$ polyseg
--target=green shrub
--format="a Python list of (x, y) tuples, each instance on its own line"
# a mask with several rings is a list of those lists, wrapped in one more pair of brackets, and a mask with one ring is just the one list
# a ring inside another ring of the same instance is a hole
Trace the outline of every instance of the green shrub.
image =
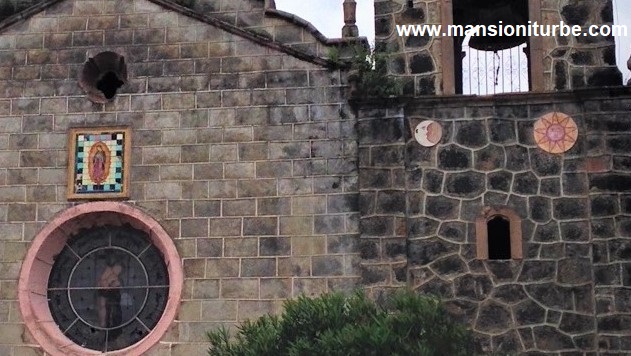
[(246, 321), (239, 326), (236, 334), (233, 339), (225, 328), (207, 334), (211, 345), (208, 352), (209, 356), (248, 356), (287, 355), (294, 356), (317, 355), (327, 356), (368, 355), (417, 355), (456, 356), (473, 354), (470, 334), (465, 327), (457, 323), (447, 314), (438, 300), (406, 291), (394, 294), (384, 305), (378, 305), (361, 293), (348, 296), (340, 294), (330, 294), (315, 298), (302, 297), (285, 302), (284, 311), (281, 316), (264, 316), (254, 321)]

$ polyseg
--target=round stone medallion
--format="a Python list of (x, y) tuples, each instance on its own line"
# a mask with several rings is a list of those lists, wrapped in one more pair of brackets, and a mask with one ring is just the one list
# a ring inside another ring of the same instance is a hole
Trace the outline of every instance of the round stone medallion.
[(430, 147), (435, 145), (439, 142), (442, 137), (442, 128), (438, 122), (431, 120), (425, 120), (418, 124), (415, 129), (414, 134), (415, 138), (422, 146), (426, 147)]
[(564, 153), (573, 147), (577, 140), (578, 136), (578, 129), (576, 124), (570, 116), (560, 112), (552, 112), (541, 117), (534, 125), (534, 139), (538, 146), (543, 150), (550, 153)]

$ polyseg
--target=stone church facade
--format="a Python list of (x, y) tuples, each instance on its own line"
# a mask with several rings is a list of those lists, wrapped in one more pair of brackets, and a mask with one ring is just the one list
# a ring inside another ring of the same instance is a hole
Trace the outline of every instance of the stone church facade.
[[(441, 296), (451, 313), (471, 326), (476, 336), (476, 351), (566, 355), (628, 354), (631, 350), (631, 227), (631, 97), (612, 61), (613, 38), (580, 39), (572, 38), (531, 39), (530, 92), (484, 96), (456, 96), (453, 43), (441, 38), (402, 39), (394, 35), (395, 23), (447, 23), (455, 18), (451, 1), (375, 1), (377, 45), (390, 51), (389, 71), (404, 83), (402, 97), (375, 100), (349, 97), (348, 71), (330, 60), (332, 54), (366, 44), (362, 38), (327, 39), (305, 21), (276, 9), (272, 1), (47, 0), (5, 3), (0, 24), (0, 247), (0, 355), (80, 355), (108, 353), (114, 355), (203, 355), (207, 347), (205, 331), (279, 310), (286, 298), (365, 288), (375, 299), (401, 286)], [(553, 23), (562, 19), (582, 25), (611, 23), (611, 1), (529, 1), (529, 16)], [(546, 153), (533, 138), (533, 125), (542, 115), (560, 112), (572, 117), (579, 131), (575, 145), (565, 153)], [(510, 223), (510, 258), (494, 259), (483, 255), (491, 241), (487, 235), (495, 215)], [(433, 147), (420, 146), (414, 139), (415, 126), (428, 118), (441, 124), (443, 138)], [(101, 178), (111, 175), (117, 195), (107, 195)], [(104, 81), (106, 67), (116, 80)]]

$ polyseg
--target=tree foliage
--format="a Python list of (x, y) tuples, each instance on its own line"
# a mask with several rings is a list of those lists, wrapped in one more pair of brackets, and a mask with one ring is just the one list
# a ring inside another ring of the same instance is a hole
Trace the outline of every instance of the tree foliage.
[(285, 302), (284, 311), (281, 316), (267, 315), (253, 321), (246, 321), (239, 326), (234, 337), (224, 328), (208, 333), (210, 343), (209, 356), (302, 356), (309, 355), (336, 356), (405, 355), (438, 356), (448, 355), (455, 356), (472, 354), (471, 337), (467, 329), (451, 319), (438, 300), (406, 291), (395, 294), (380, 306), (360, 292), (347, 297), (342, 294), (329, 294), (316, 298), (301, 297)]

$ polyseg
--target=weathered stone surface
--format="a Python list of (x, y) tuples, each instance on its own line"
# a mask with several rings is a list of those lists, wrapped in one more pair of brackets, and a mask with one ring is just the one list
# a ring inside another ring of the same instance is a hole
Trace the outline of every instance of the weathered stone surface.
[(571, 334), (580, 334), (595, 330), (595, 322), (592, 316), (588, 315), (584, 315), (566, 312), (564, 312), (561, 318), (561, 321), (559, 327), (560, 330)]
[(431, 56), (427, 53), (422, 53), (412, 57), (410, 60), (410, 69), (411, 73), (416, 74), (428, 73), (434, 71), (434, 65)]
[(558, 179), (554, 178), (543, 178), (545, 179), (541, 179), (540, 186), (540, 193), (547, 196), (554, 196), (552, 197), (560, 196), (561, 192), (561, 187), (560, 182)]
[(433, 219), (429, 218), (412, 218), (408, 220), (408, 229), (409, 237), (420, 237), (431, 236), (436, 234), (439, 226), (439, 222)]
[(519, 171), (531, 168), (530, 167), (530, 161), (528, 153), (528, 149), (522, 146), (516, 145), (506, 146), (504, 148), (506, 152), (506, 168), (511, 171)]
[(464, 146), (474, 148), (479, 148), (484, 146), (488, 143), (488, 139), (486, 131), (483, 122), (479, 121), (471, 121), (469, 122), (460, 122), (456, 123), (456, 134), (455, 138), (456, 142)]
[(440, 169), (451, 170), (459, 170), (468, 168), (470, 166), (471, 158), (471, 151), (467, 150), (455, 145), (449, 145), (451, 146), (440, 147), (438, 153), (438, 166)]
[(488, 276), (465, 275), (454, 280), (455, 294), (458, 297), (463, 297), (468, 299), (481, 301), (487, 298), (492, 291), (493, 285)]
[(457, 218), (459, 214), (459, 201), (455, 199), (451, 199), (446, 197), (440, 196), (427, 196), (425, 201), (426, 201), (425, 208), (426, 214), (432, 217), (443, 220)]
[(541, 242), (546, 242), (559, 241), (559, 227), (557, 221), (551, 221), (544, 225), (538, 225), (535, 230), (534, 237), (534, 241)]
[(494, 279), (499, 282), (503, 282), (514, 281), (518, 274), (521, 268), (521, 263), (515, 261), (509, 260), (505, 261), (499, 260), (486, 260), (486, 265)]
[(519, 281), (524, 282), (539, 282), (551, 280), (555, 278), (556, 274), (556, 263), (552, 261), (525, 261), (523, 265), (522, 270), (519, 277)]
[(441, 240), (437, 238), (432, 238), (430, 239), (417, 239), (409, 241), (408, 250), (408, 256), (409, 262), (415, 265), (425, 265), (437, 260), (442, 257), (453, 253), (458, 250), (458, 245)]
[(467, 233), (467, 227), (465, 223), (461, 222), (446, 222), (441, 225), (438, 235), (443, 238), (451, 241), (458, 242), (465, 242)]
[(522, 285), (518, 284), (503, 284), (505, 285), (500, 285), (494, 288), (492, 293), (492, 297), (503, 303), (512, 304), (520, 302), (527, 298), (527, 296)]
[(432, 279), (418, 287), (418, 291), (425, 294), (431, 294), (443, 299), (452, 298), (453, 296), (453, 288), (452, 283), (436, 277)]
[(582, 284), (591, 282), (592, 278), (592, 270), (590, 260), (586, 258), (570, 258), (568, 259), (564, 259), (558, 262), (558, 282), (566, 284)]
[(565, 222), (560, 224), (561, 232), (561, 238), (565, 241), (589, 241), (589, 224), (583, 220), (578, 222)]
[(562, 164), (561, 157), (557, 155), (553, 155), (538, 149), (530, 149), (530, 159), (532, 166), (533, 171), (539, 176), (542, 177), (546, 176), (557, 175), (561, 172)]
[(588, 193), (588, 189), (587, 174), (583, 173), (566, 173), (562, 175), (563, 193), (566, 195), (582, 195)]
[(467, 266), (459, 255), (452, 255), (447, 257), (442, 258), (432, 263), (430, 267), (438, 273), (438, 274), (447, 278), (451, 277), (453, 275), (459, 275), (465, 273), (467, 270)]
[(620, 192), (631, 192), (631, 176), (627, 175), (610, 173), (611, 174), (593, 174), (589, 176), (589, 187), (591, 191)]
[(557, 219), (575, 219), (586, 218), (588, 208), (586, 199), (574, 198), (560, 198), (553, 201), (553, 216)]
[(514, 306), (513, 308), (515, 315), (516, 322), (520, 325), (530, 325), (539, 324), (544, 322), (546, 313), (545, 309), (535, 302), (531, 300), (527, 300)]
[(378, 118), (380, 119), (363, 120), (358, 123), (358, 136), (360, 139), (360, 144), (377, 144), (381, 143), (388, 144), (394, 143), (400, 140), (403, 136), (403, 124), (402, 119), (398, 118)]
[(536, 194), (539, 188), (539, 181), (535, 174), (531, 172), (526, 172), (522, 173), (515, 174), (514, 180), (513, 191), (519, 194)]
[(560, 332), (553, 327), (549, 326), (538, 326), (540, 327), (535, 327), (533, 331), (534, 333), (536, 345), (541, 349), (549, 351), (556, 351), (566, 349), (572, 349), (574, 345), (570, 337)]
[(514, 142), (516, 138), (516, 134), (515, 125), (514, 121), (510, 120), (506, 120), (492, 119), (494, 120), (489, 120), (489, 124), (491, 139), (492, 142), (503, 144)]
[(454, 196), (468, 198), (473, 198), (481, 194), (485, 188), (485, 178), (482, 173), (474, 172), (467, 172), (465, 173), (447, 173), (445, 180), (445, 188), (447, 193)]
[(484, 332), (495, 332), (495, 333), (503, 331), (507, 329), (511, 323), (511, 313), (507, 308), (500, 304), (491, 301), (487, 301), (480, 306), (478, 317), (475, 324), (475, 329)]
[(551, 217), (551, 200), (547, 198), (539, 197), (529, 197), (528, 202), (530, 213), (530, 217), (536, 222), (541, 222), (539, 223), (547, 222)]
[(442, 189), (444, 173), (439, 171), (435, 170), (428, 169), (423, 171), (422, 188), (429, 193), (440, 193)]
[(504, 151), (501, 146), (493, 145), (489, 145), (474, 152), (474, 168), (478, 170), (485, 171), (491, 171), (496, 169), (503, 168), (505, 163), (505, 155)]
[(600, 332), (604, 332), (620, 334), (624, 334), (628, 333), (631, 329), (631, 316), (627, 315), (614, 315), (610, 316), (599, 317), (597, 320), (598, 329)]
[(509, 192), (511, 187), (513, 175), (511, 172), (505, 171), (498, 171), (494, 172), (488, 173), (487, 186), (488, 189), (499, 190), (505, 192)]

